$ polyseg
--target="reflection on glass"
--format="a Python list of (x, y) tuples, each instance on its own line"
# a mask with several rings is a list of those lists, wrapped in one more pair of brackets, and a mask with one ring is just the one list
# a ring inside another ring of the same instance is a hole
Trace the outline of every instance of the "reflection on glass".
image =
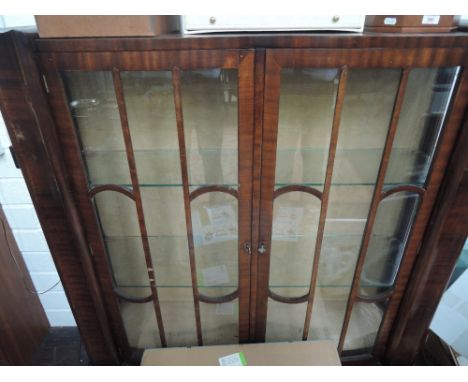
[(338, 69), (292, 69), (288, 68), (281, 71), (281, 79), (277, 149), (276, 184), (300, 183), (315, 184), (323, 183), (327, 163), (328, 149), (333, 119), (338, 80)]
[(290, 192), (277, 197), (274, 202), (273, 223), (273, 232), (270, 259), (270, 273), (269, 282), (270, 286), (286, 286), (284, 297), (296, 297), (306, 294), (309, 288), (315, 249), (315, 243), (320, 212), (320, 200), (315, 196), (302, 192)]
[(220, 185), (227, 184), (238, 185), (237, 162), (238, 137), (237, 116), (238, 109), (237, 88), (237, 69), (208, 69), (204, 70), (183, 71), (181, 76), (182, 104), (184, 119), (184, 129), (189, 171), (189, 181), (190, 185), (215, 184)]
[(203, 343), (205, 345), (217, 345), (238, 343), (239, 341), (238, 335), (239, 331), (238, 322), (239, 322), (238, 303), (238, 299), (228, 302), (217, 304), (200, 303), (200, 311), (202, 331)]
[[(143, 303), (134, 303), (122, 300), (120, 302), (120, 311), (130, 347), (137, 348), (157, 348), (161, 347), (160, 337), (153, 305), (153, 302)], [(149, 288), (122, 288), (122, 293), (140, 298), (149, 296), (151, 293)]]
[[(332, 341), (338, 346), (344, 316), (349, 295), (349, 286), (340, 286), (341, 280), (336, 280), (337, 284), (324, 285), (319, 283), (315, 291), (314, 302), (312, 310), (312, 314), (308, 338), (310, 340), (327, 340)], [(341, 268), (335, 268), (340, 274)]]
[(179, 149), (172, 82), (172, 73), (168, 71), (158, 72), (122, 72), (122, 82), (130, 132), (135, 155), (137, 174), (141, 186), (162, 185), (167, 187), (144, 187), (140, 188), (150, 249), (166, 338), (168, 346), (178, 346), (196, 344), (195, 315), (189, 258), (179, 153)]
[(160, 303), (167, 345), (170, 347), (181, 346), (197, 346), (195, 315), (192, 288), (182, 288), (158, 287), (158, 295)]
[(401, 71), (390, 69), (351, 69), (348, 74), (348, 78), (342, 113), (340, 129), (337, 145), (337, 152), (333, 172), (328, 209), (318, 273), (318, 287), (316, 291), (310, 329), (309, 339), (330, 339), (338, 343), (352, 281), (376, 181), (381, 158), (397, 92)]
[[(148, 236), (153, 263), (155, 270), (157, 283), (159, 287), (182, 287), (191, 288), (191, 281), (189, 261), (186, 236)], [(146, 286), (149, 284), (147, 271), (141, 237), (139, 236), (106, 236), (105, 240), (111, 260), (114, 275), (117, 287)]]
[(191, 204), (193, 233), (198, 284), (200, 293), (213, 297), (226, 295), (236, 290), (238, 285), (238, 221), (237, 200), (229, 194), (217, 192), (202, 195), (193, 200)]
[(415, 68), (410, 71), (409, 79), (401, 112), (398, 127), (386, 176), (385, 183), (411, 183), (421, 185), (425, 183), (439, 135), (446, 116), (448, 106), (458, 73), (458, 68)]
[(361, 276), (361, 285), (362, 293), (368, 295), (373, 295), (386, 289), (393, 286), (399, 268), (406, 244), (419, 204), (419, 195), (407, 192), (401, 192), (389, 196), (380, 202), (374, 223), (373, 230), (366, 256), (363, 270)]
[(64, 71), (63, 76), (65, 88), (68, 96), (70, 111), (76, 126), (83, 151), (84, 161), (88, 171), (89, 183), (94, 184), (103, 183), (99, 180), (111, 174), (121, 183), (130, 184), (130, 175), (127, 162), (123, 158), (117, 162), (103, 161), (96, 160), (96, 153), (118, 151), (125, 152), (125, 145), (123, 139), (119, 114), (111, 72), (98, 71), (94, 72)]
[(370, 353), (375, 341), (387, 303), (385, 302), (373, 303), (368, 303), (358, 302), (354, 303), (346, 336), (343, 348), (343, 350), (352, 350), (361, 349)]
[[(306, 313), (307, 303), (289, 304), (278, 302), (269, 298), (268, 301), (268, 310), (266, 330), (266, 342), (293, 341), (300, 341), (302, 338), (304, 323)], [(280, 288), (275, 288), (271, 290), (280, 295), (284, 293), (284, 289)]]

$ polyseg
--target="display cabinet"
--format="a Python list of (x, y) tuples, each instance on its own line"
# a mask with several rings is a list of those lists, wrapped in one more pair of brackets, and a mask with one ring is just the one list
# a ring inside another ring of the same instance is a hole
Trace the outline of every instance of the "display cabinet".
[[(392, 331), (407, 318), (398, 311), (413, 274), (433, 207), (456, 142), (467, 100), (466, 57), (467, 34), (414, 36), (325, 34), (315, 35), (264, 35), (95, 39), (37, 39), (32, 35), (13, 33), (2, 36), (2, 84), (9, 85), (0, 93), (9, 130), (85, 343), (96, 363), (130, 362), (134, 353), (145, 348), (223, 344), (227, 343), (327, 339), (335, 342), (344, 362), (372, 361), (393, 362), (389, 347), (398, 345)], [(51, 206), (40, 200), (46, 194), (62, 214), (50, 212)], [(60, 248), (66, 234), (73, 246)], [(24, 140), (37, 155), (28, 154)], [(38, 176), (49, 177), (38, 185)]]

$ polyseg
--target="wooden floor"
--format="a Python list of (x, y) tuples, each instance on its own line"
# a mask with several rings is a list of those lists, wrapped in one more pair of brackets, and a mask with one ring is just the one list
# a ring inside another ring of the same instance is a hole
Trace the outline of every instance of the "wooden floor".
[(31, 364), (35, 366), (82, 366), (89, 365), (89, 361), (77, 327), (53, 327), (40, 346), (34, 355)]

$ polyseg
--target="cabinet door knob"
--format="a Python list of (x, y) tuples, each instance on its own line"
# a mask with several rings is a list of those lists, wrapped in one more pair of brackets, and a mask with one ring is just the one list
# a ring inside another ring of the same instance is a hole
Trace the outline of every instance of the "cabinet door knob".
[(243, 247), (244, 251), (250, 255), (251, 255), (251, 246), (249, 242), (247, 242), (243, 244)]
[(266, 247), (264, 243), (262, 242), (261, 242), (258, 249), (258, 253), (260, 254), (264, 254), (266, 251)]
[(212, 15), (209, 19), (210, 24), (215, 24), (216, 22), (216, 18), (213, 16)]

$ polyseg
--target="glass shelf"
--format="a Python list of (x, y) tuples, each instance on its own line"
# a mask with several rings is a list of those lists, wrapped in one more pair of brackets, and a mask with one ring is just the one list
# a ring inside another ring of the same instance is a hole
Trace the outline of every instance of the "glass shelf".
[[(158, 288), (192, 288), (191, 282), (188, 249), (186, 236), (148, 236), (156, 275), (156, 280)], [(108, 246), (118, 288), (148, 288), (146, 265), (144, 261), (144, 255), (141, 243), (141, 236), (113, 236), (104, 238)], [(328, 251), (351, 251), (357, 256), (360, 246), (362, 235), (333, 234), (325, 234), (321, 262), (326, 259)], [(222, 247), (215, 243), (211, 252), (203, 255), (205, 267), (216, 267), (220, 266), (216, 253)], [(269, 285), (270, 289), (281, 289), (288, 288), (289, 290), (309, 288), (309, 283), (296, 283), (292, 282), (288, 284), (275, 282)], [(361, 283), (361, 288), (387, 288), (393, 286), (378, 282), (373, 282), (365, 278), (366, 270), (364, 268)], [(331, 282), (326, 283), (318, 281), (317, 288), (349, 288), (351, 277), (343, 283)], [(199, 288), (208, 290), (219, 289), (237, 289), (237, 284), (230, 282), (226, 282), (219, 285), (199, 285)], [(397, 239), (377, 236), (376, 245), (383, 250), (387, 247), (380, 242), (387, 241), (393, 244), (392, 250), (399, 249), (401, 245), (394, 246)], [(352, 251), (348, 243), (343, 250), (340, 245), (349, 242), (354, 243)], [(198, 264), (200, 254), (195, 246), (195, 256)], [(350, 275), (354, 272), (354, 259), (350, 264)], [(200, 275), (201, 267), (197, 265), (197, 274)], [(396, 252), (393, 256), (399, 262), (399, 257)], [(369, 255), (373, 254), (373, 248), (369, 248)], [(290, 292), (295, 295), (304, 293)], [(277, 240), (278, 236), (273, 236), (273, 240)], [(345, 266), (341, 261), (340, 266)], [(129, 267), (133, 268), (129, 273)], [(231, 266), (227, 265), (228, 271)], [(233, 259), (234, 263), (238, 259)]]
[[(278, 152), (275, 187), (281, 187), (296, 184), (321, 188), (323, 184), (327, 150), (320, 148), (304, 148), (300, 149), (285, 149)], [(237, 150), (204, 148), (188, 150), (188, 161), (190, 177), (189, 181), (190, 187), (201, 187), (215, 184), (228, 187), (237, 187)], [(182, 181), (180, 174), (180, 159), (178, 149), (159, 149), (157, 150), (136, 150), (135, 155), (140, 187), (182, 187)], [(375, 167), (376, 162), (380, 163), (382, 149), (347, 149), (337, 151), (333, 181), (333, 186), (373, 186), (376, 180), (375, 172), (366, 167)], [(116, 184), (131, 188), (126, 152), (122, 150), (83, 150), (90, 175), (91, 185)], [(387, 170), (385, 187), (390, 187), (406, 184), (423, 186), (430, 162), (430, 156), (424, 151), (398, 148), (391, 153), (393, 158)], [(290, 169), (290, 161), (297, 162), (296, 168), (303, 168), (293, 173)], [(283, 168), (282, 163), (289, 164)], [(305, 168), (304, 163), (310, 164)], [(368, 174), (373, 174), (370, 178)]]

